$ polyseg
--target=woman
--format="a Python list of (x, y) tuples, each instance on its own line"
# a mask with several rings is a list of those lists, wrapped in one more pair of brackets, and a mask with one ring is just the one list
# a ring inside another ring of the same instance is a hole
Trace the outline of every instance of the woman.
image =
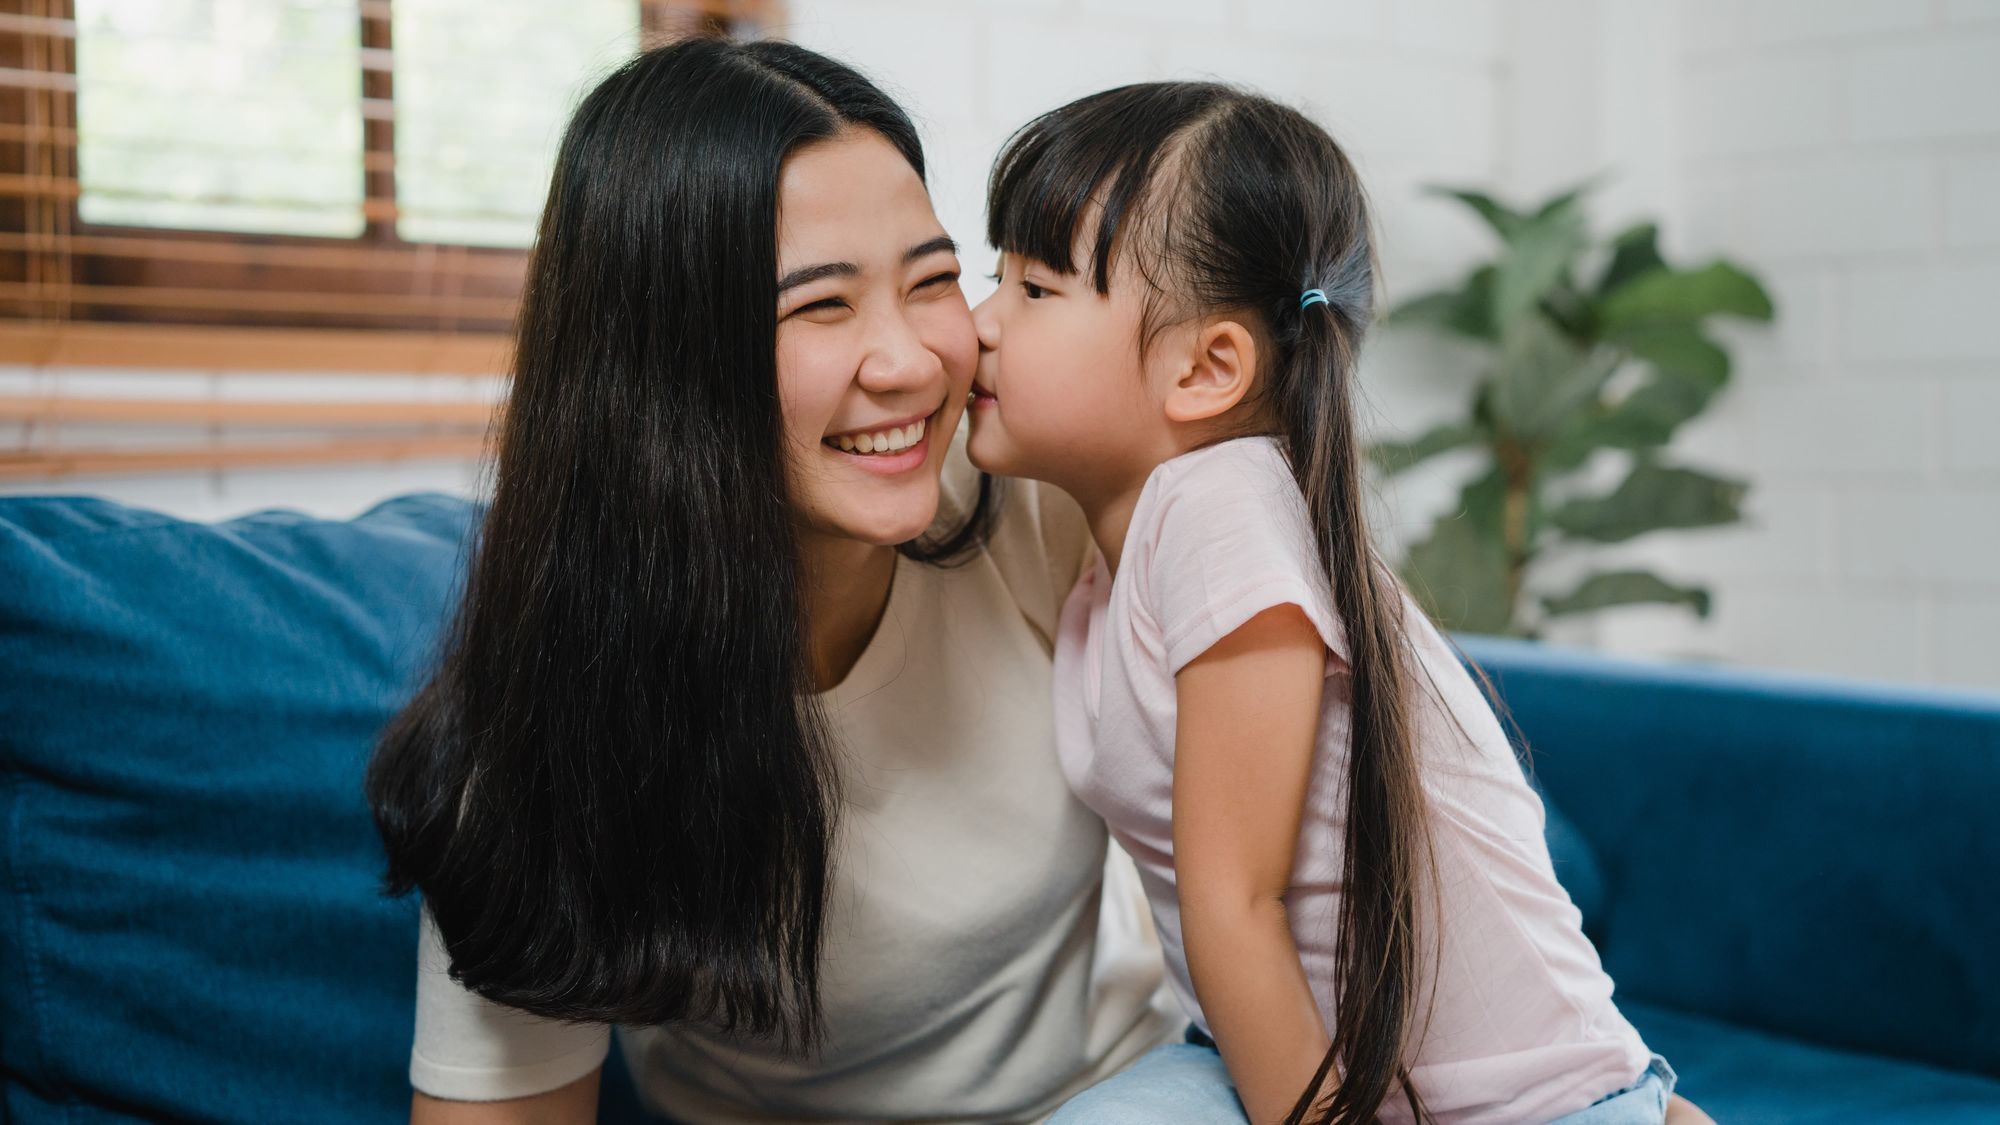
[(922, 153), (906, 115), (854, 71), (791, 44), (691, 41), (643, 54), (584, 99), (562, 143), (528, 278), (493, 499), (440, 667), (383, 737), (368, 783), (395, 893), (424, 892), (413, 1121), (592, 1120), (610, 1024), (617, 1023), (643, 1097), (658, 1111), (690, 1121), (1034, 1120), (1167, 1037), (1156, 950), (1143, 941), (1132, 896), (1103, 897), (1105, 830), (1066, 790), (1050, 744), (1050, 641), (1059, 605), (1089, 552), (1088, 529), (1068, 502), (1020, 484), (1004, 499), (952, 449), (978, 352), (954, 254), (924, 191)]

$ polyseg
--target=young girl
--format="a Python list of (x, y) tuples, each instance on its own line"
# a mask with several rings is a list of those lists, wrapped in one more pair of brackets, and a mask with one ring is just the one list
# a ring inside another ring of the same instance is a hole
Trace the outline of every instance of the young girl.
[[(989, 190), (989, 240), (1003, 251), (999, 291), (974, 313), (982, 341), (969, 452), (981, 469), (1053, 482), (1082, 503), (1103, 557), (1070, 595), (1059, 624), (1055, 677), (1058, 750), (1070, 784), (1139, 863), (1177, 992), (1193, 1021), (1189, 1043), (1112, 1080), (1126, 1113), (1105, 1114), (1094, 1090), (1069, 1105), (1056, 1121), (1189, 1120), (1198, 1107), (1234, 1108), (1230, 1081), (1252, 1121), (1661, 1122), (1674, 1077), (1624, 1018), (1542, 842), (1543, 812), (1492, 712), (1442, 636), (1402, 592), (1368, 541), (1350, 386), (1375, 287), (1368, 217), (1355, 172), (1333, 140), (1298, 112), (1212, 83), (1129, 86), (1078, 100), (1025, 126), (998, 159)], [(1132, 1085), (1158, 1099), (1153, 1111), (1133, 1110)]]

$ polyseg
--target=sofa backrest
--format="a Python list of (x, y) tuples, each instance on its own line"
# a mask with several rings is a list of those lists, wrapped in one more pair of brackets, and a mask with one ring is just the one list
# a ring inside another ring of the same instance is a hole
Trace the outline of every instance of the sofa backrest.
[(2000, 829), (2000, 696), (1840, 682), (1735, 669), (1630, 661), (1524, 643), (1464, 637), (1462, 647), (1490, 675), (1525, 738), (1537, 781), (1589, 842), (1603, 880), (1604, 902), (1592, 924), (1619, 995), (1832, 1044), (2000, 1075)]
[(413, 691), (448, 612), (474, 505), (431, 493), (396, 498), (348, 522), (273, 511), (206, 525), (84, 497), (0, 499), (0, 927), (0, 1061), (8, 1122), (142, 1120), (406, 1122), (417, 904), (380, 897), (381, 851), (359, 786), (376, 731)]

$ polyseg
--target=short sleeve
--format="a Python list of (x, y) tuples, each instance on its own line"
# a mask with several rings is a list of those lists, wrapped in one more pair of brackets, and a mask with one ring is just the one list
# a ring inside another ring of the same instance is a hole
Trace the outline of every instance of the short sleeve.
[(569, 1023), (542, 1018), (494, 1003), (464, 988), (448, 976), (449, 958), (426, 907), (421, 919), (415, 1037), (410, 1066), (410, 1082), (417, 1091), (436, 1098), (459, 1101), (489, 1101), (530, 1096), (561, 1088), (601, 1066), (610, 1051), (610, 1025)]
[[(1062, 603), (1095, 558), (1096, 546), (1082, 508), (1058, 487), (1031, 480), (1007, 477), (1001, 484), (1000, 508), (986, 549), (1026, 620), (1051, 650)], [(939, 521), (963, 519), (976, 499), (979, 473), (965, 455), (966, 430), (962, 425), (949, 448), (943, 471)]]
[(1140, 598), (1159, 628), (1172, 675), (1259, 614), (1277, 605), (1300, 606), (1338, 662), (1329, 660), (1329, 673), (1344, 667), (1346, 647), (1302, 499), (1281, 452), (1265, 438), (1234, 440), (1166, 463), (1149, 482), (1136, 510), (1127, 554), (1142, 568)]

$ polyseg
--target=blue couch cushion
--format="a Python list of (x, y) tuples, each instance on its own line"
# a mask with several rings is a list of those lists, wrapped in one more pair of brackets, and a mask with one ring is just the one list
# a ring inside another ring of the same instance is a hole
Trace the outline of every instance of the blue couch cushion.
[(1488, 672), (1532, 746), (1536, 780), (1585, 837), (1602, 867), (1606, 892), (1598, 944), (1621, 1000), (1657, 1003), (1808, 1041), (2000, 1078), (2000, 925), (2000, 832), (1991, 827), (2000, 799), (2000, 696), (1860, 684), (1732, 669), (1613, 660), (1594, 654), (1492, 639), (1460, 638), (1465, 651)]
[(1844, 1125), (1883, 1122), (1911, 1125), (1985, 1125), (2000, 1120), (2000, 1080), (1812, 1044), (1658, 1007), (1626, 1004), (1623, 1009), (1650, 1045), (1677, 1069), (1680, 1091), (1718, 1121), (1727, 1125)]
[(0, 1053), (6, 1121), (407, 1121), (416, 903), (380, 897), (381, 853), (359, 786), (375, 733), (414, 688), (448, 610), (474, 505), (445, 495), (407, 495), (343, 523), (278, 510), (205, 525), (83, 497), (0, 499), (0, 910)]

